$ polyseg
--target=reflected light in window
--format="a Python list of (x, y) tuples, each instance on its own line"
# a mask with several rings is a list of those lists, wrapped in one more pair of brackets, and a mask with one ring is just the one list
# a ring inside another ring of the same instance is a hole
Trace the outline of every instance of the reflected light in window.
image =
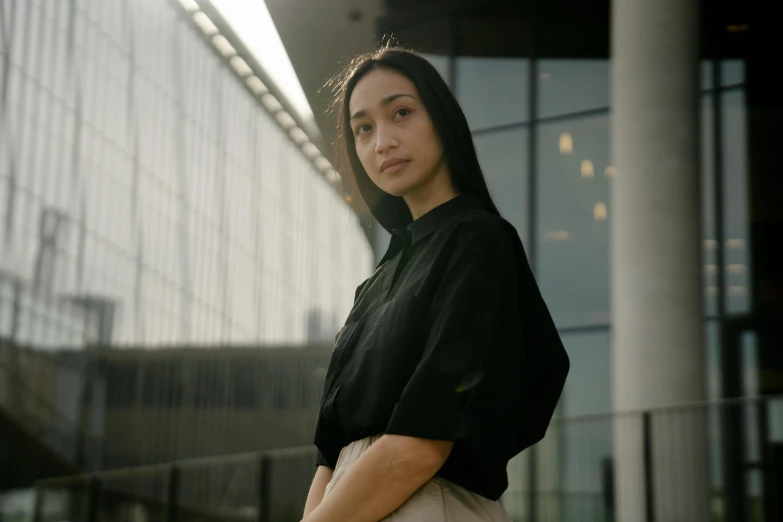
[(713, 274), (717, 273), (717, 265), (713, 264), (708, 264), (710, 265), (705, 265), (704, 269), (707, 274)]
[(564, 230), (557, 231), (547, 231), (546, 235), (547, 239), (558, 241), (564, 241), (569, 240), (570, 236), (568, 232)]
[(572, 136), (568, 133), (561, 133), (559, 140), (559, 146), (561, 154), (573, 154), (573, 141)]
[(717, 246), (717, 241), (713, 239), (705, 239), (703, 243), (705, 248), (709, 249), (710, 250), (714, 250)]
[(728, 292), (730, 296), (741, 296), (745, 295), (746, 291), (746, 287), (744, 286), (729, 286), (728, 290), (730, 291)]
[(742, 264), (729, 264), (727, 268), (728, 273), (737, 275), (738, 274), (745, 274), (747, 270), (747, 269), (746, 265)]
[(604, 173), (607, 178), (611, 178), (616, 176), (617, 172), (615, 167), (610, 165), (611, 166), (607, 166), (604, 172)]
[(733, 249), (740, 249), (744, 247), (745, 243), (746, 242), (742, 239), (729, 239), (726, 244), (728, 248)]
[(552, 76), (550, 73), (544, 72), (542, 73), (541, 73), (539, 77), (541, 82), (548, 82), (551, 80)]
[(732, 33), (743, 32), (747, 31), (749, 29), (749, 25), (745, 23), (746, 24), (736, 24), (728, 25), (726, 29), (728, 33), (729, 32)]
[(606, 204), (602, 202), (597, 202), (594, 207), (594, 219), (597, 221), (603, 221), (607, 219), (607, 208)]
[(712, 296), (716, 296), (718, 293), (718, 288), (715, 286), (707, 286), (705, 290), (707, 295)]
[(592, 161), (588, 160), (582, 160), (580, 169), (582, 178), (593, 178), (594, 174), (594, 166)]

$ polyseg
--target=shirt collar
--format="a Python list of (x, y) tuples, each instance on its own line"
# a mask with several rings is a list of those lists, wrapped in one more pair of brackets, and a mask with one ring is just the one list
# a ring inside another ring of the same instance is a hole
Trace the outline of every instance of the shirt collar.
[(413, 244), (427, 236), (449, 221), (455, 216), (467, 210), (476, 209), (487, 209), (484, 201), (475, 193), (466, 191), (434, 208), (422, 216), (417, 219), (412, 221), (405, 226), (398, 227), (393, 229), (392, 233), (402, 239), (406, 233), (406, 229), (410, 231), (411, 237), (411, 243)]

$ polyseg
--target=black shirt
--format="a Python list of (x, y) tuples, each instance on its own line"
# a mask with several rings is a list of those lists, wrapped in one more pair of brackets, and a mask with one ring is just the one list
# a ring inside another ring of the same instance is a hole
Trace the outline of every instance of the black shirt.
[(513, 456), (542, 438), (560, 394), (568, 367), (566, 355), (531, 273), (516, 229), (501, 217), (487, 210), (480, 198), (467, 191), (399, 229), (394, 229), (388, 249), (371, 276), (356, 288), (354, 307), (337, 337), (324, 385), (314, 441), (319, 450), (317, 464), (334, 468), (341, 448), (358, 439), (382, 433), (456, 442), (449, 457), (438, 474), (478, 494), (496, 500), (507, 487), (506, 465)]

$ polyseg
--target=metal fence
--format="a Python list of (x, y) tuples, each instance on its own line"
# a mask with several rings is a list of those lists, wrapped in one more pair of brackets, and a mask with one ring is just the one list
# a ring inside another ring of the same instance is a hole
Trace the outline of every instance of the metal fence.
[(119, 520), (146, 520), (150, 522), (239, 520), (254, 521), (299, 521), (303, 510), (307, 488), (312, 477), (315, 461), (315, 447), (293, 448), (185, 461), (46, 480), (39, 483), (33, 519), (37, 522)]
[[(780, 521), (780, 492), (783, 467), (783, 397), (741, 399), (637, 412), (554, 419), (546, 439), (509, 463), (510, 488), (501, 500), (515, 522), (572, 521), (628, 521), (621, 513), (639, 513), (638, 521), (701, 520), (733, 522)], [(314, 468), (315, 449), (311, 446), (194, 460), (39, 481), (34, 522), (141, 520), (168, 522), (187, 520), (251, 520), (263, 522), (299, 521)], [(624, 473), (621, 485), (617, 473)]]

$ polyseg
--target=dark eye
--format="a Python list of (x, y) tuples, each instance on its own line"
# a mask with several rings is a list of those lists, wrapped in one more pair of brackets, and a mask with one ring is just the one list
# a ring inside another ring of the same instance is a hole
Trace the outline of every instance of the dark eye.
[(362, 124), (356, 127), (355, 131), (356, 135), (359, 135), (363, 133), (363, 130), (368, 133), (370, 129), (371, 131), (371, 127), (367, 124)]
[(401, 108), (397, 110), (396, 110), (394, 114), (395, 116), (400, 115), (398, 116), (403, 117), (411, 113), (411, 110), (407, 108)]

